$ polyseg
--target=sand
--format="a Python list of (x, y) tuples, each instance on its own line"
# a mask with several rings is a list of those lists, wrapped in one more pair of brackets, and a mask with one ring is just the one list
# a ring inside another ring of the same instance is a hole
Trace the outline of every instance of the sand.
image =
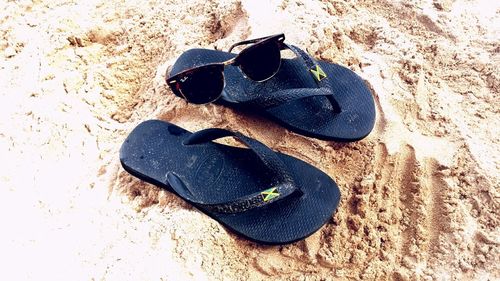
[[(495, 1), (434, 0), (424, 1), (244, 1), (83, 1), (13, 1), (0, 3), (0, 150), (1, 154), (0, 175), (0, 259), (2, 280), (418, 280), (498, 280), (500, 276), (499, 188), (500, 184), (500, 72), (500, 4)], [(301, 158), (329, 174), (339, 184), (343, 197), (336, 215), (317, 233), (303, 241), (285, 246), (260, 246), (238, 237), (173, 195), (129, 176), (119, 165), (118, 150), (127, 133), (141, 121), (157, 117), (193, 130), (216, 126), (238, 130), (261, 141), (276, 150)], [(284, 32), (288, 41), (305, 49), (317, 58), (345, 65), (364, 78), (372, 90), (377, 106), (377, 121), (373, 132), (363, 141), (346, 144), (311, 139), (290, 132), (266, 119), (244, 115), (216, 105), (194, 106), (175, 97), (165, 85), (163, 73), (184, 50), (194, 47), (225, 49), (237, 40)]]

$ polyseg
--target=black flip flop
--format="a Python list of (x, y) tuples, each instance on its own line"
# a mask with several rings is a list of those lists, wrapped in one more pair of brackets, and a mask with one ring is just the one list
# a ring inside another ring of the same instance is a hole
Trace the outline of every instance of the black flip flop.
[[(150, 120), (142, 123), (133, 130), (122, 145), (120, 152), (120, 158), (123, 168), (134, 176), (172, 192), (236, 233), (254, 241), (266, 244), (284, 244), (303, 239), (316, 231), (329, 220), (339, 204), (340, 192), (336, 184), (329, 176), (309, 164), (291, 156), (273, 151), (262, 143), (238, 133), (222, 129), (207, 129), (192, 133), (173, 124), (157, 120)], [(225, 136), (233, 136), (251, 149), (223, 145), (211, 141)]]
[[(281, 65), (278, 72), (271, 78), (262, 82), (256, 82), (245, 77), (240, 68), (236, 54), (232, 53), (206, 49), (192, 49), (185, 52), (178, 58), (167, 77), (167, 81), (177, 96), (182, 97), (175, 89), (176, 81), (168, 80), (173, 77), (188, 70), (201, 66), (224, 62), (224, 71), (225, 85), (221, 97), (215, 102), (226, 106), (253, 111), (267, 116), (294, 132), (319, 139), (341, 141), (345, 142), (358, 140), (367, 136), (373, 128), (375, 120), (375, 104), (371, 93), (362, 78), (349, 69), (340, 65), (323, 61), (317, 61), (298, 47), (284, 43), (284, 34), (274, 36), (280, 36), (280, 49), (288, 48), (295, 53), (296, 58), (290, 59), (281, 58)], [(263, 38), (245, 41), (235, 44), (238, 45), (257, 42)], [(207, 86), (213, 81), (206, 81)]]

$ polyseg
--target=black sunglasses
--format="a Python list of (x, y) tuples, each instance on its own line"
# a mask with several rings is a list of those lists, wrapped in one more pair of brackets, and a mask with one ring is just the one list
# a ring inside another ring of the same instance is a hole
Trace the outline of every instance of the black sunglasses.
[(241, 51), (238, 55), (231, 59), (223, 62), (209, 64), (185, 70), (167, 79), (166, 82), (177, 96), (182, 97), (189, 102), (196, 104), (203, 104), (212, 102), (218, 99), (222, 94), (225, 83), (224, 80), (224, 67), (228, 65), (238, 66), (247, 78), (257, 82), (263, 82), (273, 77), (279, 70), (281, 63), (281, 56), (280, 51), (287, 47), (284, 41), (285, 37), (283, 33), (275, 35), (239, 42), (230, 47), (229, 52), (237, 46), (255, 43)]

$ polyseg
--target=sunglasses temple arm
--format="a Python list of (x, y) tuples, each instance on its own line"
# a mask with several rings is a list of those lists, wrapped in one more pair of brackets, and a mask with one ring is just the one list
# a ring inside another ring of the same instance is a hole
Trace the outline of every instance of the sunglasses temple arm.
[(269, 36), (253, 39), (243, 41), (239, 42), (238, 42), (234, 44), (229, 48), (228, 52), (229, 52), (233, 51), (231, 50), (238, 46), (243, 45), (254, 43), (258, 42), (271, 37), (275, 35), (270, 35), (272, 36)]

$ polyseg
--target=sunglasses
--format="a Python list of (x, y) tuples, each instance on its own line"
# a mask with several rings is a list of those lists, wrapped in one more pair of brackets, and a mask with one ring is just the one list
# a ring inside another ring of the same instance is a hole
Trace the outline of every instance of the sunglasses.
[(167, 79), (166, 82), (177, 96), (182, 97), (190, 103), (199, 104), (203, 104), (212, 102), (218, 99), (222, 94), (225, 83), (224, 76), (224, 68), (229, 65), (238, 67), (245, 76), (250, 79), (257, 82), (263, 82), (273, 77), (279, 70), (281, 63), (281, 56), (280, 51), (287, 47), (284, 41), (285, 37), (283, 33), (266, 37), (239, 42), (230, 47), (229, 52), (239, 45), (254, 44), (242, 50), (238, 55), (231, 59), (223, 62), (209, 64), (185, 70)]

